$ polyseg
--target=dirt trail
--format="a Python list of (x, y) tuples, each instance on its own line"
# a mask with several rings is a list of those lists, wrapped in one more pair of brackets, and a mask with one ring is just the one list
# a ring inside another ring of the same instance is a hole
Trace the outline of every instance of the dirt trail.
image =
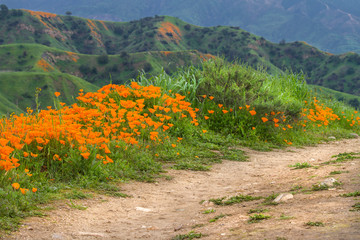
[[(323, 162), (330, 160), (332, 155), (345, 152), (360, 152), (360, 139), (351, 139), (298, 149), (292, 148), (267, 152), (246, 151), (250, 161), (246, 162), (225, 161), (221, 164), (214, 165), (210, 172), (198, 172), (169, 170), (167, 174), (173, 177), (172, 181), (163, 179), (156, 183), (146, 183), (132, 182), (121, 185), (123, 192), (133, 196), (129, 198), (98, 197), (76, 202), (89, 207), (83, 211), (71, 208), (64, 204), (60, 204), (57, 210), (51, 211), (47, 217), (40, 218), (36, 217), (26, 219), (22, 228), (11, 236), (12, 239), (150, 239), (170, 239), (179, 234), (188, 234), (191, 230), (203, 234), (202, 239), (344, 239), (360, 239), (360, 211), (349, 211), (355, 203), (360, 202), (358, 197), (343, 198), (338, 195), (360, 190), (360, 159), (355, 159), (339, 164), (324, 165), (318, 168), (292, 169), (288, 165), (300, 162), (307, 162), (316, 166)], [(267, 196), (273, 193), (289, 192), (292, 187), (300, 185), (304, 188), (310, 188), (313, 184), (323, 181), (333, 171), (342, 171), (342, 174), (332, 176), (343, 184), (335, 189), (312, 192), (301, 192), (294, 194), (294, 198), (278, 205), (262, 206), (264, 199), (227, 206), (215, 206), (208, 202), (199, 203), (203, 200), (241, 194), (249, 194), (255, 196)], [(257, 223), (248, 223), (249, 216), (248, 211), (257, 208), (266, 208), (271, 218)], [(324, 227), (308, 226), (304, 225), (308, 222), (323, 222)], [(226, 216), (214, 222), (208, 221), (221, 214)], [(202, 213), (209, 208), (217, 211), (209, 214)]]

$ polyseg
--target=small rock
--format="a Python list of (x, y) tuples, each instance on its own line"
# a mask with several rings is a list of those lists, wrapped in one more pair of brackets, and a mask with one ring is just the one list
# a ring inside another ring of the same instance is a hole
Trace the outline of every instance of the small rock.
[(52, 234), (52, 239), (61, 239), (59, 240), (63, 239), (63, 235), (59, 233), (56, 233)]
[(279, 203), (280, 202), (285, 202), (291, 199), (293, 199), (293, 194), (289, 193), (283, 193), (279, 195), (273, 202)]
[(359, 135), (355, 133), (350, 133), (349, 135), (354, 138), (359, 138)]
[(136, 207), (137, 212), (138, 211), (147, 212), (152, 212), (152, 210), (147, 208), (140, 207)]
[(81, 236), (91, 236), (102, 237), (106, 237), (106, 235), (102, 233), (85, 232), (79, 232), (77, 233)]
[(208, 207), (213, 206), (214, 206), (214, 203), (207, 200), (203, 202), (202, 205), (205, 206), (210, 206)]
[(329, 178), (325, 179), (322, 183), (319, 184), (322, 186), (333, 187), (334, 185), (337, 181), (335, 178)]
[(183, 225), (179, 225), (175, 227), (174, 226), (174, 231), (178, 231), (182, 229), (183, 227)]
[(329, 140), (336, 140), (336, 137), (332, 136), (328, 137)]
[(33, 230), (33, 227), (29, 227), (26, 229), (30, 230)]

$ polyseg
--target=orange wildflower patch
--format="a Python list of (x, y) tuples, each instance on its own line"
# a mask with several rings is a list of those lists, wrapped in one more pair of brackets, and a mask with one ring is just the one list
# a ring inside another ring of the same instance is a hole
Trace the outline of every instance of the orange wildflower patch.
[[(60, 161), (64, 164), (68, 163), (68, 154), (70, 147), (75, 154), (85, 161), (99, 161), (105, 164), (110, 164), (116, 161), (112, 146), (127, 145), (125, 149), (129, 146), (135, 145), (139, 148), (163, 143), (163, 140), (168, 139), (167, 131), (171, 129), (179, 121), (188, 121), (197, 126), (196, 109), (192, 108), (190, 103), (185, 101), (185, 96), (178, 94), (169, 95), (158, 87), (152, 86), (141, 86), (133, 82), (130, 87), (112, 84), (105, 86), (96, 92), (84, 93), (80, 91), (77, 103), (70, 106), (65, 105), (59, 110), (48, 108), (34, 115), (30, 109), (27, 114), (12, 115), (10, 119), (5, 119), (0, 122), (0, 166), (1, 174), (6, 174), (9, 170), (18, 168), (22, 163), (26, 164), (37, 161), (56, 162)], [(89, 157), (96, 151), (96, 159)], [(13, 188), (21, 187), (14, 183)], [(24, 188), (24, 194), (28, 191)], [(149, 144), (143, 143), (148, 140)], [(31, 176), (30, 172), (25, 173)]]
[(77, 62), (78, 57), (79, 58), (77, 54), (73, 52), (70, 52), (66, 51), (66, 52), (68, 55), (72, 60), (72, 61)]
[(109, 31), (108, 27), (106, 26), (105, 22), (100, 20), (101, 21), (99, 21), (106, 30)]
[(161, 26), (158, 30), (158, 35), (162, 37), (164, 39), (169, 41), (173, 41), (172, 40), (178, 43), (181, 40), (182, 34), (179, 28), (173, 24), (169, 22), (163, 22), (162, 21)]
[(87, 22), (88, 27), (90, 28), (91, 34), (96, 40), (97, 41), (99, 45), (103, 47), (104, 45), (101, 39), (101, 35), (98, 33), (99, 31), (98, 27), (95, 24), (92, 20), (88, 19)]
[(42, 58), (37, 62), (38, 67), (39, 67), (45, 71), (46, 72), (50, 72), (48, 71), (54, 70), (54, 67), (53, 67), (46, 61)]
[(172, 52), (170, 51), (161, 51), (161, 53), (162, 53), (166, 56), (170, 55)]
[(56, 34), (50, 34), (48, 35), (54, 37), (59, 35), (64, 42), (66, 38), (64, 36), (59, 30), (60, 29), (54, 28), (52, 24), (49, 24), (47, 23), (51, 21), (62, 22), (61, 18), (59, 18), (56, 14), (38, 11), (24, 10), (26, 11), (39, 20), (47, 29), (52, 30), (50, 31)]

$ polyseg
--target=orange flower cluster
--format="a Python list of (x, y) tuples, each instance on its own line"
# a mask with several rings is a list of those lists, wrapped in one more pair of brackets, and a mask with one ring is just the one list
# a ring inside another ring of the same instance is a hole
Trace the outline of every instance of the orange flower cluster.
[(77, 54), (73, 52), (66, 51), (66, 52), (71, 59), (75, 62), (77, 62), (78, 57), (79, 58)]
[[(26, 11), (39, 20), (44, 26), (52, 31), (57, 33), (57, 35), (61, 36), (61, 38), (64, 42), (65, 38), (61, 32), (56, 28), (52, 26), (52, 24), (49, 25), (49, 24), (44, 21), (50, 21), (48, 20), (54, 19), (59, 22), (62, 22), (61, 18), (60, 18), (55, 14), (44, 12), (38, 11), (24, 10)], [(51, 34), (48, 36), (52, 36)]]
[(88, 19), (87, 22), (88, 27), (90, 28), (91, 34), (97, 41), (98, 42), (100, 46), (104, 46), (104, 45), (101, 39), (101, 35), (98, 33), (99, 29), (98, 28), (92, 20)]
[[(42, 110), (36, 115), (32, 114), (32, 110), (28, 110), (28, 114), (14, 115), (8, 119), (4, 119), (0, 124), (0, 172), (5, 173), (20, 166), (21, 162), (31, 162), (41, 158), (50, 161), (62, 161), (66, 159), (69, 148), (73, 149), (85, 159), (89, 159), (94, 149), (96, 149), (96, 159), (106, 164), (114, 162), (111, 158), (112, 147), (119, 147), (120, 142), (141, 147), (148, 144), (142, 144), (148, 141), (153, 144), (158, 144), (168, 137), (165, 132), (172, 127), (176, 121), (189, 121), (198, 126), (195, 109), (191, 107), (191, 103), (184, 101), (185, 96), (177, 94), (171, 96), (162, 93), (159, 87), (149, 86), (143, 87), (132, 81), (131, 87), (110, 84), (93, 93), (82, 93), (81, 89), (78, 98), (79, 102), (70, 106), (65, 106), (57, 110), (50, 107), (46, 110)], [(27, 175), (31, 176), (28, 170)], [(56, 93), (57, 98), (60, 93)], [(192, 120), (187, 120), (188, 116)]]
[[(182, 35), (182, 34), (179, 28), (173, 24), (169, 22), (163, 22), (162, 21), (161, 26), (158, 30), (158, 34), (168, 41), (175, 40), (178, 44), (181, 39)], [(171, 34), (173, 36), (168, 36)]]
[(54, 67), (53, 67), (46, 61), (42, 58), (37, 62), (37, 65), (41, 68), (46, 72), (49, 72), (50, 70), (54, 70)]
[(101, 20), (99, 21), (108, 32), (109, 30), (104, 21)]
[[(303, 109), (302, 113), (301, 115), (309, 120), (319, 127), (328, 125), (330, 121), (333, 121), (340, 120), (339, 116), (335, 114), (331, 108), (325, 107), (323, 103), (320, 105), (318, 100), (314, 96), (314, 101), (310, 104), (308, 109)], [(307, 120), (304, 120), (304, 122), (303, 126), (306, 127), (305, 123), (307, 123)]]
[(173, 52), (170, 51), (161, 51), (161, 53), (162, 53), (166, 56), (167, 56)]

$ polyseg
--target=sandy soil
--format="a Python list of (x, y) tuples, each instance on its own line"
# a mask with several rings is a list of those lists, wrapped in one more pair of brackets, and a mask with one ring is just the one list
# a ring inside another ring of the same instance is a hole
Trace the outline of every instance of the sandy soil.
[[(171, 239), (177, 235), (194, 231), (203, 235), (201, 239), (274, 239), (278, 240), (315, 239), (360, 239), (360, 211), (349, 211), (355, 203), (360, 202), (359, 196), (346, 198), (338, 195), (360, 190), (360, 159), (355, 159), (339, 164), (324, 165), (318, 168), (293, 169), (288, 166), (299, 162), (307, 162), (315, 166), (330, 160), (332, 155), (345, 152), (360, 152), (360, 139), (351, 139), (319, 145), (315, 147), (291, 148), (269, 152), (259, 152), (246, 149), (250, 162), (241, 162), (225, 161), (221, 164), (214, 165), (210, 172), (198, 172), (169, 170), (167, 174), (174, 177), (170, 180), (161, 179), (156, 183), (131, 182), (121, 185), (123, 192), (132, 196), (131, 198), (116, 198), (104, 196), (98, 196), (92, 199), (75, 201), (79, 204), (89, 207), (84, 211), (71, 208), (64, 203), (56, 203), (57, 209), (49, 212), (47, 217), (34, 217), (26, 219), (20, 230), (7, 238), (14, 239), (155, 239)], [(333, 189), (313, 192), (299, 190), (293, 198), (278, 205), (263, 205), (263, 199), (229, 206), (215, 206), (210, 202), (201, 200), (246, 194), (257, 196), (268, 196), (273, 193), (287, 193), (295, 186), (307, 188), (326, 179), (331, 171), (344, 171), (340, 174), (332, 176), (343, 184)], [(269, 211), (264, 213), (272, 218), (256, 223), (248, 223), (249, 216), (248, 211), (257, 208), (265, 208)], [(321, 227), (304, 225), (308, 222), (321, 222), (325, 225)], [(226, 215), (215, 222), (208, 221), (221, 214)], [(204, 210), (215, 209), (214, 213), (204, 214)]]

